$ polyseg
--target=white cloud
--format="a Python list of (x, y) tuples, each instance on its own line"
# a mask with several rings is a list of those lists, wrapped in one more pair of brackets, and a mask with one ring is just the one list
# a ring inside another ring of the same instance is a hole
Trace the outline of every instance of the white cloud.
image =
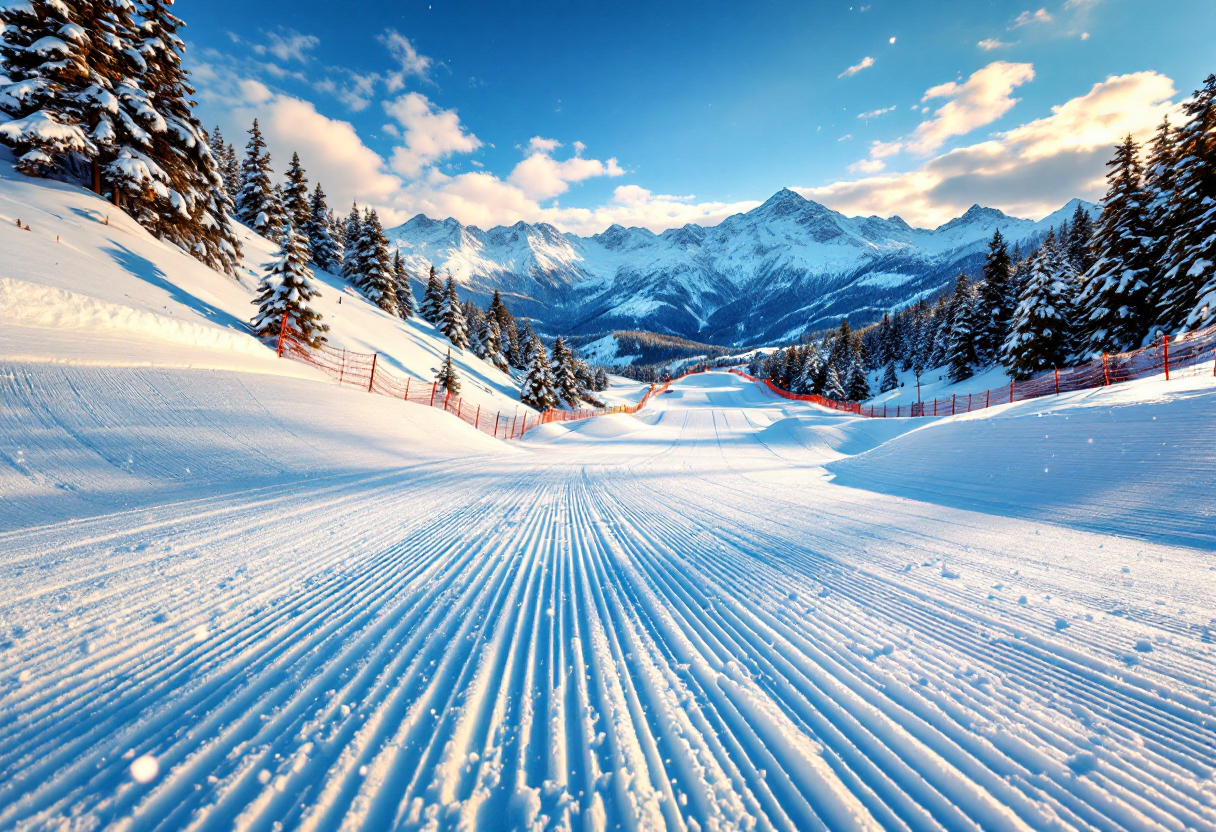
[(878, 159), (864, 159), (856, 162), (850, 165), (849, 170), (856, 173), (862, 173), (871, 174), (879, 172), (885, 168), (885, 163)]
[(391, 165), (394, 171), (408, 177), (418, 176), (424, 168), (453, 154), (474, 152), (482, 146), (481, 141), (462, 126), (455, 110), (438, 110), (422, 93), (410, 92), (384, 104), (385, 111), (401, 125), (403, 145), (392, 150)]
[(1009, 27), (1012, 30), (1033, 23), (1048, 23), (1053, 21), (1053, 17), (1045, 8), (1041, 8), (1035, 12), (1025, 11), (1018, 15)]
[(531, 138), (529, 155), (516, 166), (508, 178), (509, 182), (520, 189), (530, 200), (546, 200), (566, 192), (570, 184), (601, 176), (617, 177), (625, 173), (614, 157), (604, 162), (594, 159), (583, 158), (581, 154), (585, 146), (580, 142), (575, 143), (576, 156), (560, 161), (553, 159), (551, 154), (562, 145), (559, 141), (537, 137)]
[(1003, 48), (1007, 48), (1014, 44), (1004, 42), (995, 38), (988, 38), (978, 42), (977, 46), (984, 51), (992, 51)]
[(867, 56), (863, 58), (861, 62), (856, 65), (851, 66), (841, 73), (838, 78), (850, 77), (867, 68), (873, 66), (875, 62), (872, 57)]
[(257, 45), (253, 47), (256, 53), (262, 55), (268, 52), (283, 61), (290, 61), (294, 60), (303, 63), (308, 61), (310, 57), (308, 53), (320, 43), (319, 38), (311, 35), (305, 35), (290, 29), (285, 28), (267, 33), (269, 45)]
[(995, 121), (1011, 109), (1019, 100), (1011, 97), (1012, 89), (1035, 78), (1033, 66), (1027, 63), (1017, 64), (1000, 61), (992, 63), (975, 72), (963, 83), (951, 82), (933, 87), (926, 92), (921, 101), (944, 98), (949, 100), (934, 112), (930, 119), (920, 124), (905, 147), (914, 152), (932, 153), (951, 137), (966, 134), (977, 128)]
[(896, 213), (915, 225), (934, 226), (958, 215), (977, 202), (1020, 216), (1040, 218), (1075, 196), (1097, 201), (1105, 190), (1105, 164), (1118, 140), (1129, 132), (1141, 140), (1150, 137), (1164, 115), (1175, 110), (1173, 81), (1164, 75), (1149, 71), (1107, 78), (1085, 94), (1052, 108), (1051, 115), (1022, 125), (988, 140), (939, 155), (910, 172), (888, 174), (816, 188), (798, 189), (800, 193), (849, 214), (890, 216)]
[(857, 118), (862, 119), (869, 119), (878, 117), (895, 110), (896, 106), (890, 106), (892, 107), (883, 108), (861, 113), (857, 115)]
[(394, 29), (389, 28), (378, 38), (387, 48), (390, 54), (399, 66), (384, 76), (387, 92), (395, 93), (404, 87), (405, 78), (411, 76), (428, 81), (430, 69), (433, 63), (431, 58), (419, 54), (409, 40)]

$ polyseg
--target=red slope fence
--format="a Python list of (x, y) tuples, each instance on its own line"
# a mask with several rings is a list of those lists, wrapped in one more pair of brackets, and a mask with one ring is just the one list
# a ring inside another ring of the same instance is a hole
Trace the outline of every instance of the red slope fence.
[(634, 414), (644, 407), (650, 397), (666, 390), (669, 382), (657, 387), (652, 385), (637, 404), (602, 408), (583, 408), (575, 410), (550, 410), (539, 413), (528, 407), (521, 407), (509, 412), (491, 411), (481, 405), (464, 401), (462, 397), (450, 394), (434, 381), (429, 382), (395, 373), (381, 365), (379, 354), (365, 354), (337, 348), (326, 343), (314, 348), (288, 328), (285, 315), (277, 345), (278, 355), (303, 362), (319, 369), (340, 384), (407, 402), (441, 409), (486, 434), (502, 440), (520, 439), (530, 429), (543, 424), (576, 421), (615, 413)]
[[(732, 371), (748, 379), (766, 384), (775, 393), (783, 398), (811, 402), (825, 407), (875, 418), (947, 416), (1045, 396), (1106, 386), (1132, 380), (1162, 375), (1167, 381), (1173, 376), (1192, 376), (1203, 372), (1205, 363), (1216, 362), (1216, 329), (1215, 325), (1172, 339), (1165, 334), (1146, 347), (1125, 353), (1106, 354), (1085, 364), (1046, 372), (1024, 381), (1013, 381), (999, 388), (904, 405), (865, 405), (854, 402), (837, 402), (820, 396), (790, 393), (766, 380), (757, 379), (738, 371)], [(1211, 371), (1216, 377), (1216, 363)]]

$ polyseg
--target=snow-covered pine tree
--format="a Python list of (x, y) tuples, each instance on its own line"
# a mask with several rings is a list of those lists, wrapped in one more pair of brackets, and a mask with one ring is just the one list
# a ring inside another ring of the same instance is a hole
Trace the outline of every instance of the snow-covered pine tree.
[(1152, 311), (1149, 305), (1151, 240), (1138, 146), (1129, 133), (1108, 163), (1108, 187), (1093, 240), (1094, 264), (1081, 278), (1081, 288), (1077, 297), (1078, 320), (1073, 322), (1081, 340), (1080, 355), (1122, 351), (1138, 347), (1151, 327)]
[(396, 278), (387, 242), (375, 209), (368, 209), (360, 224), (361, 233), (357, 246), (359, 271), (355, 274), (356, 285), (364, 295), (381, 309), (397, 316)]
[(298, 229), (304, 229), (309, 227), (311, 219), (308, 182), (305, 172), (300, 162), (298, 154), (293, 152), (292, 158), (285, 174), (285, 183), (282, 190), (283, 208), (288, 220)]
[(268, 202), (265, 214), (265, 221), (260, 224), (255, 220), (255, 230), (267, 238), (281, 243), (282, 228), (290, 222), (284, 207), (283, 196), (283, 190), (281, 184), (276, 184), (272, 190), (271, 198)]
[(345, 257), (345, 247), (344, 243), (345, 229), (345, 220), (340, 218), (332, 208), (329, 212), (329, 234), (334, 246), (333, 274), (341, 274)]
[(1012, 265), (1004, 238), (998, 229), (989, 244), (978, 292), (975, 326), (975, 349), (977, 364), (986, 365), (996, 360), (1007, 336), (1012, 307), (1010, 286)]
[(411, 284), (398, 247), (394, 253), (393, 268), (398, 314), (402, 319), (407, 320), (414, 314), (414, 304)]
[(467, 323), (452, 278), (449, 274), (446, 279), (441, 317), (439, 324), (439, 328), (454, 346), (464, 350), (468, 345), (468, 338)]
[(240, 170), (234, 147), (225, 141), (218, 125), (215, 125), (209, 136), (209, 144), (217, 166), (221, 175), (226, 193), (233, 204), (240, 188)]
[(1092, 218), (1082, 205), (1078, 203), (1072, 216), (1068, 240), (1068, 258), (1074, 269), (1078, 274), (1082, 274), (1092, 267), (1094, 260), (1090, 245), (1094, 230)]
[(955, 383), (971, 377), (977, 364), (975, 315), (976, 305), (975, 291), (965, 275), (960, 274), (957, 279), (951, 303), (952, 312), (946, 358), (950, 380)]
[(560, 399), (572, 408), (577, 408), (581, 400), (581, 392), (577, 377), (577, 363), (574, 355), (562, 337), (558, 337), (555, 342), (553, 350), (553, 357), (555, 384), (555, 391)]
[(362, 265), (361, 260), (362, 256), (359, 245), (362, 234), (362, 219), (357, 203), (352, 203), (352, 208), (344, 223), (342, 236), (343, 246), (342, 276), (349, 282), (356, 284)]
[(1038, 372), (1065, 366), (1070, 356), (1069, 323), (1072, 311), (1074, 274), (1064, 258), (1058, 252), (1054, 232), (1049, 230), (1048, 236), (1031, 260), (1009, 337), (1003, 351), (1004, 363), (1016, 378), (1025, 379)]
[(871, 394), (868, 383), (865, 362), (858, 357), (851, 361), (845, 384), (846, 400), (860, 402), (869, 398)]
[(926, 362), (926, 367), (939, 367), (945, 365), (948, 359), (948, 348), (950, 327), (953, 319), (952, 294), (940, 296), (933, 308), (932, 321), (932, 338), (931, 347)]
[[(240, 241), (229, 219), (234, 209), (224, 173), (228, 148), (217, 128), (210, 142), (193, 109), (194, 90), (181, 60), (186, 47), (177, 33), (183, 22), (168, 10), (173, 0), (140, 0), (141, 23), (138, 28), (138, 53), (143, 63), (141, 77), (145, 94), (156, 107), (165, 124), (165, 130), (151, 131), (147, 155), (166, 174), (167, 195), (157, 189), (145, 196), (144, 225), (157, 236), (172, 242), (215, 269), (235, 276), (240, 258)], [(120, 98), (128, 86), (125, 80), (119, 87)]]
[(457, 372), (452, 361), (451, 351), (449, 347), (447, 354), (436, 375), (437, 388), (445, 390), (449, 395), (458, 395), (460, 391), (460, 384)]
[(1145, 214), (1149, 229), (1150, 239), (1146, 241), (1150, 271), (1148, 304), (1153, 318), (1149, 323), (1148, 330), (1150, 337), (1154, 334), (1154, 325), (1157, 321), (1160, 304), (1166, 288), (1161, 277), (1166, 254), (1176, 233), (1170, 223), (1169, 210), (1174, 198), (1177, 168), (1177, 153), (1176, 132), (1171, 126), (1167, 115), (1159, 127), (1152, 144), (1144, 168), (1144, 186)]
[(486, 326), (483, 337), (483, 341), (487, 360), (504, 373), (509, 373), (509, 365), (503, 352), (502, 335), (497, 320), (491, 315), (487, 315)]
[(894, 362), (892, 361), (886, 365), (880, 384), (880, 392), (888, 392), (895, 389), (899, 386), (898, 378)]
[(288, 225), (284, 230), (284, 240), (275, 263), (259, 284), (259, 293), (254, 302), (259, 306), (251, 326), (259, 337), (278, 337), (283, 321), (283, 314), (287, 314), (286, 324), (288, 333), (314, 347), (324, 342), (328, 326), (321, 322), (321, 316), (312, 306), (312, 300), (320, 295), (312, 281), (305, 238)]
[(808, 344), (800, 366), (798, 375), (794, 383), (794, 392), (801, 394), (810, 394), (815, 392), (816, 379), (820, 376), (821, 359), (818, 347), (814, 344)]
[(319, 268), (331, 273), (337, 273), (339, 262), (337, 247), (331, 233), (332, 219), (321, 184), (318, 182), (314, 188), (309, 202), (308, 217), (306, 228), (313, 260)]
[(539, 411), (544, 411), (556, 408), (558, 399), (555, 389), (555, 379), (543, 345), (533, 334), (528, 343), (527, 351), (530, 355), (529, 365), (521, 387), (521, 401)]
[(241, 166), (241, 179), (240, 188), (235, 199), (235, 217), (251, 228), (260, 228), (265, 228), (270, 219), (270, 204), (273, 197), (273, 189), (271, 178), (270, 156), (266, 151), (266, 145), (256, 118), (250, 130), (245, 156)]
[[(486, 359), (488, 355), (485, 348), (484, 339), (484, 320), (478, 320), (474, 321), (467, 329), (468, 342), (467, 349), (479, 358)], [(467, 302), (465, 308), (466, 314), (468, 309)]]
[(828, 363), (822, 395), (829, 399), (836, 401), (844, 401), (848, 398), (843, 384), (836, 367)]
[(1174, 196), (1168, 211), (1167, 223), (1173, 230), (1173, 238), (1165, 256), (1163, 279), (1164, 287), (1159, 306), (1159, 318), (1167, 333), (1192, 331), (1212, 323), (1216, 316), (1216, 75), (1209, 75), (1191, 99), (1182, 105), (1188, 120), (1178, 131)]
[(436, 273), (435, 269), (432, 264), (429, 270), (427, 282), (419, 312), (424, 319), (437, 326), (441, 323), (443, 316), (443, 311), (445, 300), (445, 294), (443, 285)]

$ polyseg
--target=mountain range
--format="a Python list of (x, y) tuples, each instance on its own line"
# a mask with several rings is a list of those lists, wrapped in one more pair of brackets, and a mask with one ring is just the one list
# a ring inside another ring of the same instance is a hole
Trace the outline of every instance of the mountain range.
[(483, 230), (450, 218), (440, 221), (419, 215), (385, 233), (399, 248), (411, 275), (421, 282), (432, 263), (441, 274), (450, 273), (462, 291), (484, 305), (495, 290), (501, 291), (512, 313), (530, 318), (541, 334), (585, 336), (619, 330), (646, 330), (731, 347), (787, 342), (806, 332), (837, 325), (844, 317), (857, 326), (876, 320), (884, 311), (929, 296), (950, 285), (960, 270), (976, 276), (993, 231), (1000, 230), (1010, 244), (1034, 242), (1072, 215), (1079, 202), (1095, 218), (1099, 207), (1076, 199), (1037, 223), (976, 205), (961, 216), (933, 229), (914, 228), (899, 217), (848, 217), (785, 188), (758, 207), (709, 227), (691, 224), (657, 233), (641, 228), (615, 225), (589, 238), (562, 232), (547, 223), (520, 223)]

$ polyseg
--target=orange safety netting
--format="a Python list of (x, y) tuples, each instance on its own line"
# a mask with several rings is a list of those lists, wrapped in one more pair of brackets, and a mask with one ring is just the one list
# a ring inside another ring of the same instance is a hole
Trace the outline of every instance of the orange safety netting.
[(1207, 328), (1173, 338), (1162, 336), (1146, 347), (1124, 353), (1106, 354), (1083, 365), (1045, 372), (1028, 380), (1012, 382), (1008, 385), (980, 392), (954, 395), (948, 398), (902, 405), (864, 405), (854, 402), (838, 402), (816, 395), (795, 394), (780, 388), (770, 381), (758, 379), (736, 370), (731, 371), (750, 380), (763, 383), (782, 398), (811, 402), (825, 407), (874, 418), (895, 417), (945, 416), (1050, 395), (1100, 387), (1127, 381), (1161, 375), (1167, 380), (1172, 376), (1194, 375), (1203, 370), (1203, 366), (1216, 359), (1216, 325)]
[(538, 413), (530, 408), (504, 413), (500, 411), (491, 412), (482, 406), (468, 403), (438, 387), (437, 382), (429, 382), (397, 374), (379, 365), (379, 354), (365, 354), (337, 348), (325, 343), (313, 348), (288, 328), (280, 338), (277, 347), (279, 355), (291, 358), (318, 368), (339, 383), (415, 404), (439, 408), (453, 415), (482, 432), (500, 439), (520, 439), (528, 429), (542, 424), (576, 421), (615, 413), (634, 414), (644, 407), (650, 397), (666, 390), (670, 383), (650, 387), (638, 403), (607, 408), (583, 408), (575, 410), (550, 410)]

